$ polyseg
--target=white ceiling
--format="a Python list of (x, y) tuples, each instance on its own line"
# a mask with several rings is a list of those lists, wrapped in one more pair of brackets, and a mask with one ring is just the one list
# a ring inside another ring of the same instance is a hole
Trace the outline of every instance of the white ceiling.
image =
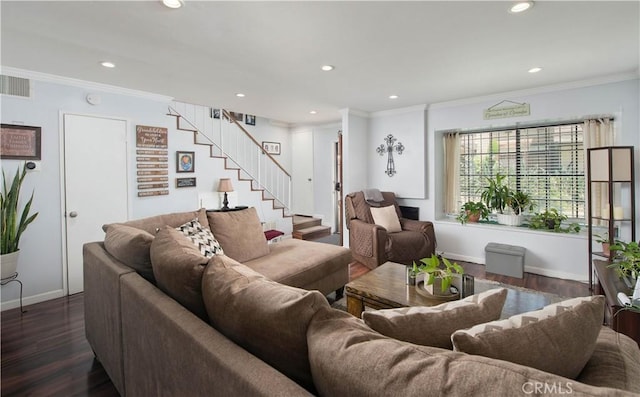
[[(510, 1), (316, 2), (222, 2), (186, 0), (183, 8), (174, 11), (161, 5), (160, 1), (40, 2), (2, 0), (1, 6), (1, 65), (172, 96), (182, 101), (224, 108), (296, 124), (339, 120), (339, 109), (350, 108), (370, 112), (445, 101), (620, 74), (638, 74), (640, 53), (640, 3), (636, 1), (537, 1), (532, 9), (522, 14), (509, 14)], [(106, 69), (98, 64), (105, 59), (116, 63), (116, 69)], [(332, 73), (319, 70), (323, 64), (336, 65)], [(540, 73), (530, 74), (526, 71), (535, 65), (544, 68)], [(392, 101), (387, 97), (393, 93), (400, 97)], [(246, 94), (245, 98), (234, 97), (239, 92)]]

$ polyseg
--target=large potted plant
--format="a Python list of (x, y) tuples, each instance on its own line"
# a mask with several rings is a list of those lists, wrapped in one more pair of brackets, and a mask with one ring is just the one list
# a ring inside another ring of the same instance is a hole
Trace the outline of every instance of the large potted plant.
[(481, 219), (485, 219), (488, 217), (489, 211), (484, 203), (480, 201), (477, 202), (471, 201), (465, 203), (462, 207), (460, 212), (456, 218), (459, 221), (463, 224), (468, 222), (475, 223)]
[(481, 192), (481, 199), (489, 210), (495, 210), (498, 214), (502, 214), (507, 206), (507, 203), (511, 193), (509, 187), (504, 183), (505, 175), (497, 174), (494, 179), (486, 177), (488, 184)]
[(34, 221), (38, 213), (29, 215), (33, 198), (33, 191), (30, 198), (23, 208), (19, 217), (18, 212), (20, 193), (23, 181), (26, 175), (26, 167), (18, 167), (16, 174), (11, 183), (7, 186), (4, 170), (2, 172), (3, 180), (3, 184), (0, 196), (1, 219), (0, 236), (0, 251), (1, 273), (0, 278), (4, 279), (12, 276), (16, 273), (19, 251), (19, 244), (22, 234), (26, 229), (28, 225)]

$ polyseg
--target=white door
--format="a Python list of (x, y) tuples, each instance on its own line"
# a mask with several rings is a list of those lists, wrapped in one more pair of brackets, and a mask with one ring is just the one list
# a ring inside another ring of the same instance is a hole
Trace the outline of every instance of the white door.
[(64, 162), (66, 238), (66, 246), (68, 293), (73, 294), (83, 291), (83, 272), (82, 247), (85, 242), (104, 240), (104, 233), (101, 228), (103, 224), (126, 220), (128, 215), (127, 168), (127, 122), (123, 120), (64, 114)]
[(309, 131), (307, 132), (300, 132), (292, 134), (292, 208), (294, 213), (304, 215), (314, 215), (313, 175), (313, 163), (314, 159), (313, 144), (313, 133)]

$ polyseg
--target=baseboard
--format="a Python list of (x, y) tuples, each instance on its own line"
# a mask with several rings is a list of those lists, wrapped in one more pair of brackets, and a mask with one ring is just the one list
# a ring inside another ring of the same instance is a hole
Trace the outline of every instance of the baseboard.
[[(60, 289), (61, 290), (57, 290), (23, 298), (23, 307), (34, 304), (50, 300), (59, 298), (65, 296), (64, 291)], [(8, 310), (20, 307), (20, 299), (10, 300), (11, 301), (2, 302), (0, 307), (0, 311)]]
[(483, 256), (482, 258), (467, 256), (444, 252), (443, 255), (448, 259), (452, 260), (456, 260), (484, 265), (485, 263), (485, 259)]
[(537, 267), (533, 266), (526, 266), (525, 264), (524, 270), (525, 272), (532, 273), (549, 277), (569, 280), (580, 281), (578, 282), (588, 283), (588, 280), (584, 279), (585, 276), (577, 274), (559, 271), (542, 268)]

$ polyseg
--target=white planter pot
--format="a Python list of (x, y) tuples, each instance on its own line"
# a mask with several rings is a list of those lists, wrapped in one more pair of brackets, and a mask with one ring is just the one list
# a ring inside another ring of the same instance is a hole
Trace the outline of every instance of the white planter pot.
[(636, 280), (636, 282), (632, 297), (632, 301), (640, 300), (640, 275), (639, 275)]
[(3, 279), (13, 276), (16, 272), (18, 261), (19, 251), (15, 251), (15, 252), (7, 254), (0, 255), (0, 269), (1, 271), (0, 278)]
[(523, 222), (525, 217), (521, 214), (517, 215), (513, 214), (502, 214), (498, 213), (497, 216), (497, 222), (504, 225), (511, 226), (520, 226)]

